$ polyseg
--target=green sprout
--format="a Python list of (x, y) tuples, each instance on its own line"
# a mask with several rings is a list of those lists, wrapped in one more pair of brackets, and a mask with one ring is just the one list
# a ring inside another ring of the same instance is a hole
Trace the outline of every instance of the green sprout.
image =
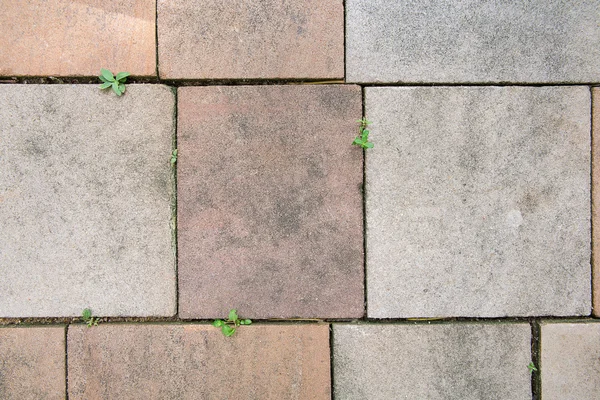
[(364, 149), (371, 148), (375, 147), (373, 143), (368, 141), (368, 137), (370, 132), (366, 128), (371, 122), (367, 120), (364, 116), (363, 118), (356, 121), (360, 124), (359, 129), (359, 136), (356, 137), (353, 142), (353, 145), (357, 145), (362, 147)]
[(87, 308), (83, 310), (81, 319), (86, 323), (88, 327), (97, 326), (99, 321), (99, 318), (94, 318), (90, 309), (88, 308)]
[(212, 325), (218, 328), (220, 327), (223, 335), (227, 337), (231, 337), (235, 332), (237, 327), (241, 325), (249, 325), (253, 322), (249, 319), (239, 319), (236, 309), (232, 309), (229, 313), (227, 320), (216, 319), (212, 324)]
[(125, 72), (119, 72), (116, 76), (113, 76), (112, 72), (106, 69), (102, 68), (99, 78), (103, 83), (101, 84), (100, 89), (107, 89), (111, 87), (117, 96), (121, 96), (125, 91), (125, 85), (126, 79), (131, 73)]
[(176, 164), (178, 155), (178, 150), (176, 149), (174, 149), (172, 153), (170, 161), (172, 167), (173, 166)]
[(532, 372), (537, 371), (539, 370), (536, 368), (534, 363), (532, 362), (530, 362), (527, 367), (530, 373), (534, 373)]

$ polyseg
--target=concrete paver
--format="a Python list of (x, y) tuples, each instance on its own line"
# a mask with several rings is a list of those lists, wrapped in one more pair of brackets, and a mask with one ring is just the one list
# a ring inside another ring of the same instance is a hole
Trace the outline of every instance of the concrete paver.
[(600, 323), (595, 322), (587, 323), (545, 323), (541, 325), (541, 361), (540, 365), (542, 393), (543, 400), (567, 400), (596, 399), (600, 398)]
[(373, 0), (346, 0), (346, 44), (347, 78), (348, 82), (467, 83), (498, 83), (503, 82), (548, 83), (600, 82), (600, 25), (597, 20), (600, 13), (600, 2), (593, 0), (583, 0), (567, 4), (562, 0), (532, 0), (525, 2), (458, 1), (440, 2), (427, 0), (401, 1)]
[(178, 79), (318, 78), (331, 79), (344, 77), (344, 10), (342, 0), (265, 0), (258, 2), (239, 0), (192, 0), (175, 2), (167, 0), (158, 0), (158, 17), (159, 71), (161, 78)]
[(466, 87), (414, 88), (366, 88), (366, 116), (373, 121), (371, 134), (375, 147), (368, 152), (366, 172), (368, 316), (376, 318), (437, 317), (445, 316), (486, 317), (561, 315), (590, 315), (590, 93), (587, 87)]
[(125, 399), (154, 398), (167, 399), (330, 399), (329, 325), (299, 325), (243, 326), (230, 338), (225, 338), (217, 328), (205, 325), (101, 325), (90, 329), (80, 325), (71, 325), (68, 332), (69, 382), (69, 399)]
[(97, 76), (102, 68), (108, 68), (114, 72), (127, 71), (136, 76), (156, 76), (155, 0), (119, 0), (110, 2), (97, 0), (49, 0), (3, 0), (0, 5), (0, 76)]
[(65, 327), (59, 326), (51, 327), (30, 327), (0, 328), (0, 397), (4, 400), (28, 400), (51, 399), (61, 400), (65, 398), (66, 392), (65, 339)]
[(178, 261), (180, 316), (184, 318), (216, 318), (225, 316), (231, 307), (250, 318), (318, 317), (325, 318), (343, 318), (360, 317), (364, 312), (363, 278), (362, 181), (362, 151), (351, 144), (357, 130), (356, 120), (361, 116), (361, 93), (359, 87), (334, 85), (288, 85), (282, 86), (182, 87), (178, 93)]
[(531, 399), (531, 382), (527, 366), (531, 360), (531, 330), (529, 324), (489, 323), (454, 323), (428, 325), (388, 324), (350, 325), (336, 324), (333, 329), (334, 397), (347, 400), (419, 399), (478, 400)]
[(90, 307), (95, 315), (116, 316), (169, 316), (175, 314), (175, 271), (170, 228), (170, 157), (174, 123), (174, 96), (169, 88), (159, 85), (128, 85), (126, 94), (119, 98), (110, 92), (99, 90), (98, 85), (1, 85), (0, 90), (0, 224), (0, 317), (44, 317), (79, 316), (84, 308)]

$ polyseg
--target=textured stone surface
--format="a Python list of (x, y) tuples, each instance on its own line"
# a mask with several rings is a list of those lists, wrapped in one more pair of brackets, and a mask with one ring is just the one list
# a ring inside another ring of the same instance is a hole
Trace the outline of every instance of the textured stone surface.
[(114, 72), (127, 71), (134, 75), (150, 76), (156, 74), (155, 17), (155, 0), (119, 0), (110, 2), (98, 0), (55, 0), (51, 1), (39, 0), (3, 0), (0, 5), (0, 76), (48, 76), (94, 76), (99, 74), (101, 68), (108, 68)]
[(600, 398), (600, 322), (590, 323), (552, 323), (542, 324), (541, 331), (541, 362), (540, 366), (542, 390), (542, 399), (547, 400), (567, 400), (596, 399)]
[(491, 317), (545, 315), (590, 315), (590, 95), (588, 87), (459, 87), (421, 88), (366, 88), (366, 115), (373, 123), (371, 136), (375, 144), (367, 156), (367, 273), (368, 315), (375, 318), (398, 317), (471, 316)]
[(173, 131), (174, 96), (169, 88), (162, 86), (128, 85), (126, 94), (119, 98), (110, 92), (99, 90), (97, 85), (1, 85), (0, 90), (0, 287), (0, 317), (79, 316), (84, 307), (90, 307), (95, 315), (173, 315), (175, 311), (175, 274), (170, 225), (170, 156)]
[(592, 88), (593, 102), (593, 119), (592, 123), (593, 127), (592, 170), (592, 178), (593, 182), (592, 189), (592, 218), (593, 230), (592, 228), (593, 240), (592, 246), (593, 252), (593, 314), (600, 318), (600, 217), (599, 213), (600, 205), (600, 88)]
[(258, 2), (242, 0), (191, 0), (175, 2), (167, 0), (158, 0), (158, 13), (159, 73), (162, 78), (232, 79), (239, 78), (344, 78), (344, 10), (342, 0), (263, 0)]
[(291, 317), (359, 317), (363, 315), (363, 246), (361, 185), (362, 181), (362, 151), (351, 145), (361, 113), (361, 92), (358, 86), (288, 85), (181, 88), (178, 94), (178, 227), (180, 316), (184, 318), (212, 318), (225, 316), (230, 308), (238, 308), (240, 313), (251, 318)]
[(69, 382), (69, 399), (137, 399), (141, 398), (168, 399), (330, 399), (330, 362), (328, 325), (297, 325), (243, 326), (230, 338), (224, 338), (219, 329), (205, 325), (101, 325), (92, 329), (71, 325), (68, 332)]
[(66, 394), (65, 357), (65, 327), (46, 327), (20, 328), (0, 328), (0, 397), (4, 400), (15, 400), (64, 399)]
[(580, 0), (565, 6), (564, 0), (534, 0), (523, 2), (466, 0), (441, 2), (428, 0), (402, 1), (372, 0), (346, 0), (346, 40), (347, 80), (352, 82), (600, 82), (600, 26), (598, 22), (600, 3), (596, 0)]
[(495, 323), (489, 324), (456, 323), (452, 324), (422, 325), (333, 325), (334, 398), (351, 400), (374, 399), (407, 399), (506, 400), (531, 399), (531, 383), (527, 366), (531, 359), (530, 326), (526, 324), (509, 324)]

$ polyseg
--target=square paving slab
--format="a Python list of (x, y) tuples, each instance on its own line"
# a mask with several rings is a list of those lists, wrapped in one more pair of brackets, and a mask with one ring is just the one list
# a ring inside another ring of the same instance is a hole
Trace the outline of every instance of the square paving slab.
[(204, 325), (146, 325), (102, 325), (90, 328), (80, 325), (70, 325), (68, 333), (69, 399), (193, 399), (273, 399), (303, 399), (330, 400), (329, 325), (299, 325), (241, 326), (233, 337), (225, 338), (217, 327)]
[(467, 0), (463, 1), (438, 1), (424, 0), (402, 1), (376, 0), (346, 0), (346, 44), (347, 78), (349, 82), (412, 82), (417, 83), (440, 82), (445, 83), (468, 82), (490, 83), (494, 82), (555, 83), (600, 82), (600, 26), (598, 19), (600, 4), (597, 0), (581, 0), (569, 2), (562, 0), (498, 1)]
[(466, 400), (531, 400), (531, 381), (527, 366), (531, 360), (531, 330), (529, 324), (514, 324), (498, 323), (490, 324), (455, 323), (449, 324), (415, 325), (404, 324), (400, 325), (333, 325), (334, 398), (348, 400), (429, 399)]
[(182, 1), (158, 0), (158, 33), (159, 73), (161, 78), (172, 79), (309, 78), (344, 78), (344, 8), (342, 0), (265, 0), (257, 1), (235, 0), (190, 0)]
[(79, 316), (84, 308), (89, 307), (95, 315), (130, 316), (175, 315), (175, 271), (170, 229), (171, 209), (170, 153), (174, 130), (174, 95), (169, 88), (159, 85), (128, 85), (126, 94), (119, 98), (112, 92), (100, 90), (98, 85), (1, 85), (0, 91), (0, 239), (0, 317)]
[(542, 395), (543, 400), (567, 400), (600, 399), (600, 322), (591, 322), (589, 323), (544, 323), (541, 327), (541, 360), (540, 369), (541, 373)]
[(0, 328), (0, 399), (5, 400), (37, 400), (41, 399), (54, 400), (60, 400), (65, 399), (66, 393), (65, 337), (65, 327), (38, 327), (30, 328), (18, 327)]
[(371, 137), (376, 146), (367, 153), (367, 278), (368, 316), (376, 318), (388, 318), (452, 316), (485, 317), (561, 315), (589, 315), (591, 310), (590, 267), (590, 95), (588, 87), (450, 87), (422, 88), (366, 88), (366, 115), (373, 122)]
[(281, 86), (187, 87), (178, 90), (178, 227), (180, 316), (184, 318), (213, 318), (226, 316), (229, 308), (237, 308), (249, 318), (297, 317), (349, 318), (363, 316), (363, 286), (362, 173), (362, 150), (352, 145), (361, 113), (361, 92), (358, 86), (324, 85), (289, 85)]
[(26, 0), (1, 0), (0, 6), (0, 76), (94, 76), (99, 74), (101, 68), (108, 68), (114, 72), (127, 71), (134, 75), (148, 76), (156, 74), (155, 11), (155, 0), (122, 0), (112, 1), (90, 0)]

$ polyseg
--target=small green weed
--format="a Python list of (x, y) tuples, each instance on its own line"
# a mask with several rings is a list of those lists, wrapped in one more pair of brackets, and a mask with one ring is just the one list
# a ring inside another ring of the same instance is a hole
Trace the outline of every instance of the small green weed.
[(121, 72), (114, 76), (111, 71), (103, 68), (99, 77), (99, 79), (103, 82), (100, 87), (102, 89), (106, 89), (112, 87), (112, 89), (116, 94), (117, 96), (121, 96), (125, 91), (125, 86), (126, 78), (131, 74), (127, 72)]
[(228, 337), (232, 336), (235, 332), (237, 327), (241, 325), (249, 325), (253, 322), (249, 319), (239, 319), (236, 309), (232, 309), (229, 313), (227, 321), (222, 320), (218, 319), (214, 321), (212, 325), (219, 328), (220, 327), (224, 336)]
[(172, 167), (173, 166), (176, 164), (178, 155), (178, 150), (176, 149), (174, 149), (172, 153), (170, 161)]
[(97, 326), (100, 318), (96, 318), (92, 316), (92, 311), (88, 308), (87, 308), (83, 310), (81, 319), (86, 323), (88, 327)]
[(354, 139), (353, 144), (360, 146), (364, 149), (371, 148), (375, 147), (373, 143), (368, 141), (370, 131), (366, 129), (371, 122), (367, 120), (364, 116), (363, 118), (356, 121), (360, 124), (359, 129), (359, 135)]
[(538, 371), (538, 370), (535, 366), (533, 362), (530, 362), (528, 366), (527, 367), (530, 373), (533, 373), (534, 371)]

